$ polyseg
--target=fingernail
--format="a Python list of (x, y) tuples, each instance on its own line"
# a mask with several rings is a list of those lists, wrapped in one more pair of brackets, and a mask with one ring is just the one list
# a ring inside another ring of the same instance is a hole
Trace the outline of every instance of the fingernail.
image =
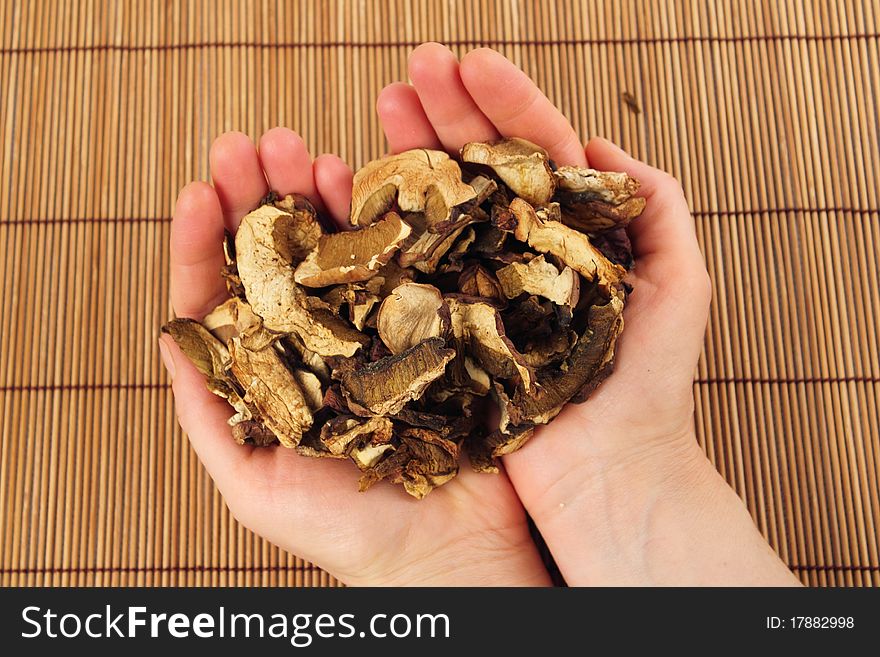
[(175, 366), (174, 359), (168, 346), (163, 336), (158, 339), (161, 360), (173, 381), (175, 374)]

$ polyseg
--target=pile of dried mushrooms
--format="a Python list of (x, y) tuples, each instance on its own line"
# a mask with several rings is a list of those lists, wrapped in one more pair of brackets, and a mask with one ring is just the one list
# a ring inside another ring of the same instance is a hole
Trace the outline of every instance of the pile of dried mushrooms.
[[(439, 151), (417, 149), (371, 162), (355, 174), (349, 231), (326, 232), (311, 204), (301, 196), (271, 197), (244, 218), (235, 236), (226, 239), (227, 264), (222, 272), (231, 296), (200, 322), (176, 318), (163, 327), (206, 378), (209, 391), (226, 399), (236, 412), (229, 420), (235, 441), (262, 446), (278, 443), (308, 456), (351, 459), (360, 471), (361, 491), (383, 478), (402, 485), (417, 499), (456, 476), (462, 450), (478, 472), (497, 472), (496, 458), (522, 447), (537, 425), (549, 423), (569, 401), (582, 402), (611, 371), (627, 288), (622, 280), (633, 261), (624, 227), (644, 209), (644, 199), (633, 195), (640, 185), (626, 174), (555, 165), (542, 148), (516, 137), (494, 143), (469, 143), (461, 149), (460, 162)], [(492, 415), (501, 415), (496, 427), (486, 426)], [(493, 402), (501, 413), (489, 412)]]

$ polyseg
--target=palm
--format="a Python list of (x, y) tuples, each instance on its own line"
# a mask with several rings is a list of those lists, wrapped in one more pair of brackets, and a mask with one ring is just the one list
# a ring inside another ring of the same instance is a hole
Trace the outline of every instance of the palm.
[[(179, 420), (235, 516), (247, 526), (272, 541), (320, 565), (347, 582), (436, 582), (541, 584), (547, 577), (529, 535), (524, 511), (506, 477), (482, 477), (465, 468), (453, 486), (444, 486), (419, 503), (391, 486), (376, 486), (364, 495), (356, 492), (356, 472), (349, 463), (301, 457), (285, 448), (255, 448), (235, 446), (227, 423), (230, 407), (207, 391), (199, 374), (171, 343), (165, 343), (175, 362), (174, 389)], [(275, 129), (261, 138), (259, 154), (246, 136), (230, 132), (216, 141), (210, 155), (214, 187), (194, 182), (180, 193), (172, 227), (172, 302), (177, 315), (199, 319), (226, 296), (219, 274), (222, 263), (221, 239), (224, 228), (234, 231), (243, 215), (257, 205), (269, 188), (282, 193), (304, 193), (339, 224), (346, 220), (351, 191), (351, 170), (335, 156), (323, 156), (313, 163), (299, 138), (289, 130)]]

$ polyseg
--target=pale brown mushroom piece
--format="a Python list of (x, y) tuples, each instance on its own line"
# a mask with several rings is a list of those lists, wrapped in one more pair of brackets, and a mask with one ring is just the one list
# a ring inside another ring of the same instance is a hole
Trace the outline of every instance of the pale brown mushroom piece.
[(228, 348), (200, 323), (188, 318), (178, 318), (167, 323), (161, 328), (162, 332), (170, 335), (182, 352), (205, 378), (207, 389), (214, 394), (227, 400), (237, 413), (228, 421), (231, 425), (254, 418), (252, 411), (242, 397), (241, 389), (234, 376), (229, 370), (230, 356)]
[(390, 212), (374, 223), (361, 229), (323, 235), (319, 239), (316, 246), (296, 268), (294, 280), (301, 285), (312, 287), (324, 287), (331, 285), (364, 281), (374, 276), (391, 258), (410, 235), (411, 229), (396, 212)]
[[(346, 416), (342, 415), (331, 419), (321, 429), (321, 441), (330, 452), (336, 455), (344, 455), (359, 442), (364, 443), (368, 442), (374, 445), (388, 445), (389, 449), (393, 430), (392, 421), (385, 417), (377, 416), (369, 418), (364, 418), (352, 415)], [(375, 456), (378, 460), (379, 453)]]
[(449, 328), (449, 310), (439, 290), (431, 285), (415, 283), (404, 283), (396, 288), (382, 301), (377, 315), (376, 326), (380, 338), (392, 354), (399, 354), (427, 339), (437, 337), (443, 337)]
[(518, 196), (535, 205), (546, 204), (552, 197), (556, 187), (556, 182), (547, 152), (542, 148), (526, 140), (519, 138), (509, 138), (490, 143), (472, 142), (464, 145), (461, 150), (461, 158), (463, 162), (487, 166)]
[(261, 318), (255, 313), (247, 302), (238, 297), (232, 297), (216, 307), (207, 315), (203, 318), (202, 323), (205, 327), (226, 344), (234, 337), (240, 337), (244, 347), (253, 350), (258, 350), (268, 347), (285, 335), (265, 329)]
[(587, 235), (556, 221), (543, 219), (533, 207), (521, 198), (511, 201), (510, 210), (515, 219), (515, 225), (511, 231), (517, 240), (528, 244), (537, 251), (555, 256), (589, 281), (595, 280), (607, 295), (613, 294), (620, 284), (626, 272), (624, 268), (611, 262), (597, 249), (591, 243)]
[(414, 149), (369, 162), (356, 173), (353, 180), (351, 215), (350, 219), (353, 226), (368, 226), (396, 205), (404, 213), (425, 213), (428, 228), (454, 218), (455, 209), (474, 200), (476, 196), (475, 189), (463, 181), (460, 166), (444, 152), (425, 149)]
[(435, 337), (423, 341), (399, 354), (387, 357), (360, 367), (351, 361), (344, 361), (339, 369), (334, 370), (334, 377), (340, 381), (342, 392), (352, 412), (362, 416), (377, 415), (392, 415), (400, 411), (409, 400), (419, 398), (430, 383), (443, 375), (447, 364), (455, 355), (455, 350), (445, 348), (445, 340)]
[(412, 225), (414, 238), (402, 246), (397, 257), (398, 262), (401, 267), (412, 267), (425, 274), (434, 274), (441, 259), (450, 251), (469, 224), (476, 222), (478, 218), (472, 215), (461, 215), (455, 226), (443, 232), (432, 232), (426, 228), (424, 215), (412, 214), (406, 216), (406, 221)]
[(494, 377), (518, 380), (528, 390), (533, 389), (535, 381), (533, 368), (528, 366), (507, 335), (498, 309), (481, 299), (447, 296), (447, 301), (449, 305), (453, 337), (461, 352), (461, 360), (470, 355), (480, 368)]
[(516, 262), (501, 268), (494, 273), (506, 298), (513, 299), (525, 293), (540, 296), (549, 300), (558, 306), (566, 308), (569, 315), (579, 300), (580, 280), (577, 273), (571, 268), (567, 266), (561, 271), (541, 255), (523, 263)]
[(645, 198), (633, 196), (639, 189), (638, 181), (622, 172), (603, 172), (583, 167), (564, 166), (558, 168), (554, 173), (557, 185), (556, 198), (562, 206), (562, 223), (587, 233), (595, 233), (619, 227), (624, 227), (641, 214), (646, 204)]
[(273, 348), (251, 351), (243, 346), (239, 338), (232, 338), (229, 347), (232, 372), (245, 391), (245, 403), (255, 406), (265, 426), (276, 435), (283, 446), (294, 447), (299, 443), (303, 433), (312, 426), (313, 418), (308, 402), (293, 373), (288, 369), (279, 353)]
[(316, 308), (306, 293), (295, 281), (294, 270), (296, 259), (310, 242), (296, 242), (302, 234), (298, 222), (305, 219), (303, 213), (293, 215), (268, 204), (244, 216), (236, 235), (236, 261), (238, 272), (248, 300), (254, 312), (262, 318), (265, 328), (278, 333), (292, 333), (298, 336), (309, 350), (321, 356), (350, 356), (368, 342), (368, 338), (337, 316), (322, 308)]
[(341, 316), (343, 305), (347, 310), (346, 315), (348, 319), (357, 330), (363, 331), (370, 313), (376, 305), (382, 301), (381, 291), (384, 285), (384, 280), (377, 275), (362, 283), (350, 283), (335, 286), (321, 297), (330, 307), (333, 312)]

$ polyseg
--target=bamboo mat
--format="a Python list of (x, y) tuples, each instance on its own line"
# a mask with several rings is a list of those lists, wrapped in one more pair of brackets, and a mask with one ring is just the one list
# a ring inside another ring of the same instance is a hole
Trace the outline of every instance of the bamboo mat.
[[(878, 151), (880, 9), (874, 0), (839, 2), (791, 0), (546, 3), (494, 1), (298, 2), (16, 2), (0, 3), (0, 232), (3, 311), (0, 315), (0, 528), (0, 585), (336, 585), (325, 573), (255, 537), (232, 520), (175, 423), (170, 391), (157, 354), (158, 326), (171, 315), (167, 293), (169, 219), (176, 193), (187, 180), (207, 179), (209, 143), (224, 130), (240, 129), (255, 137), (279, 123), (299, 130), (314, 153), (337, 152), (357, 167), (385, 150), (372, 105), (383, 84), (406, 78), (406, 54), (422, 40), (442, 40), (460, 53), (487, 44), (505, 53), (532, 75), (585, 137), (600, 133), (681, 178), (714, 282), (714, 303), (695, 390), (698, 436), (709, 457), (747, 503), (762, 532), (805, 583), (816, 585), (879, 584), (880, 346)], [(621, 100), (624, 90), (634, 97), (639, 113)]]

